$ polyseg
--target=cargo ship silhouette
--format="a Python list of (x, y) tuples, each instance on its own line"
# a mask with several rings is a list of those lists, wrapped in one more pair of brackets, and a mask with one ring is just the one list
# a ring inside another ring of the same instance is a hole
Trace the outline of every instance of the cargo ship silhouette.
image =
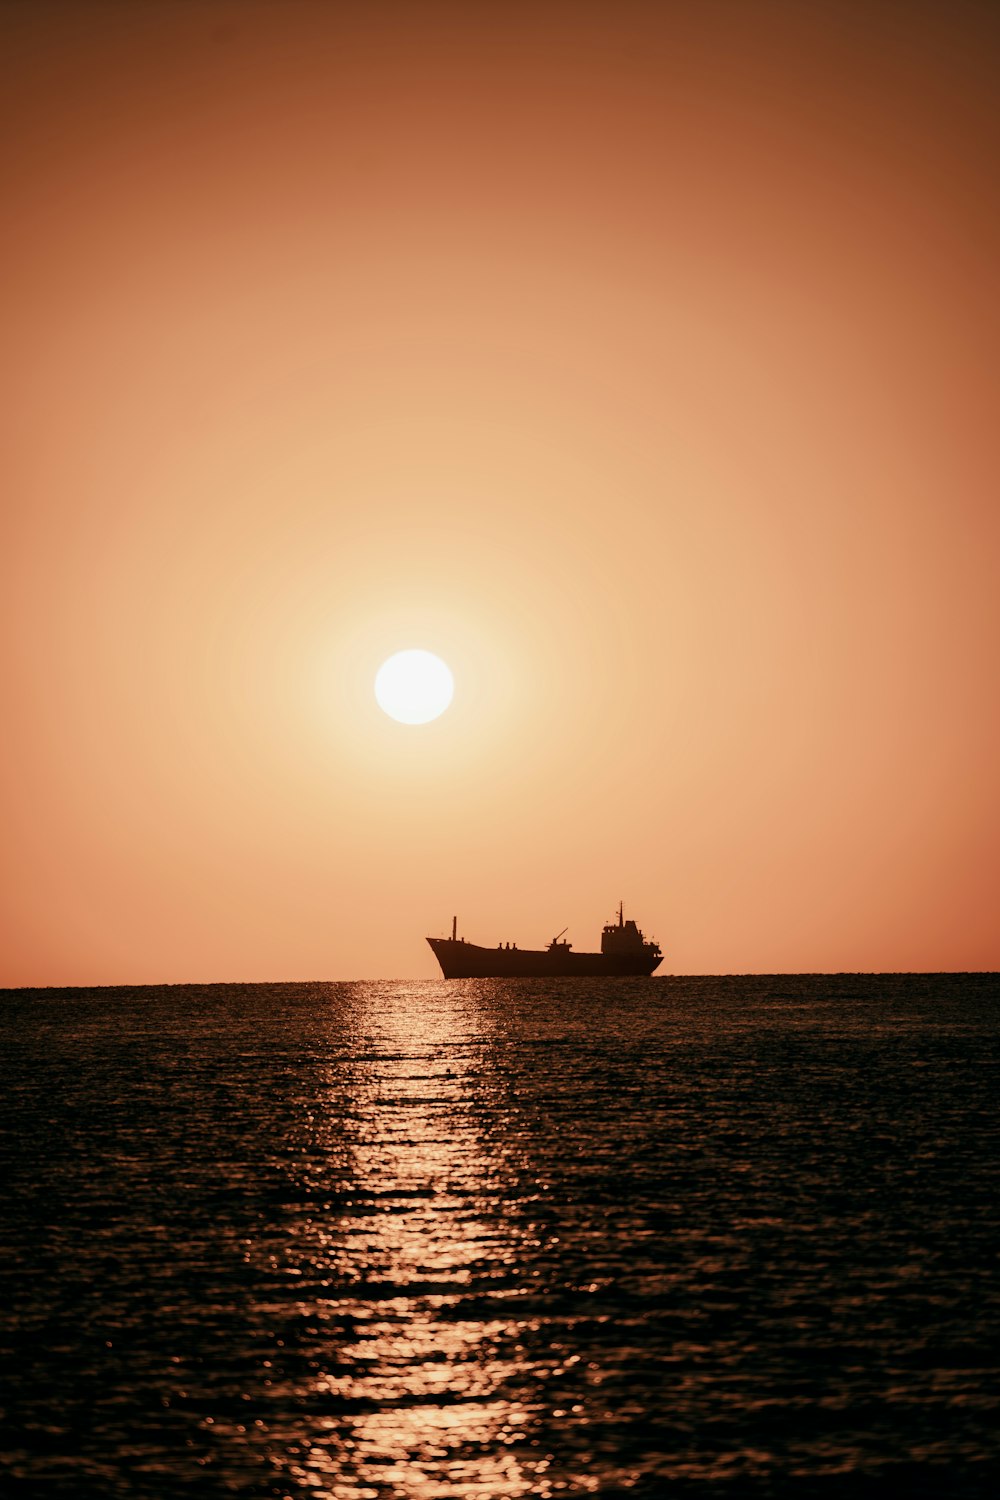
[(603, 928), (600, 953), (575, 952), (560, 932), (544, 950), (519, 949), (515, 944), (499, 944), (494, 948), (479, 946), (457, 936), (457, 916), (453, 921), (451, 938), (426, 938), (446, 978), (524, 978), (622, 976), (650, 976), (662, 961), (661, 949), (655, 941), (647, 941), (634, 921), (625, 919), (620, 904), (617, 922), (608, 924)]

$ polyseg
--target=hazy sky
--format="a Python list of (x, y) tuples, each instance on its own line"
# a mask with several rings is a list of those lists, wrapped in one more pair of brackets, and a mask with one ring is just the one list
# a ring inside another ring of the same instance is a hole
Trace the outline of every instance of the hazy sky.
[[(358, 4), (33, 3), (0, 10), (4, 114), (3, 854), (0, 982), (12, 984), (436, 975), (424, 937), (458, 924), (471, 940), (541, 945), (568, 922), (575, 947), (592, 948), (619, 899), (666, 951), (664, 972), (997, 968), (1000, 964), (997, 393), (1000, 10), (991, 4), (846, 3)], [(380, 713), (371, 686), (380, 661), (407, 645), (438, 651), (456, 673), (454, 707), (431, 725), (407, 728)]]

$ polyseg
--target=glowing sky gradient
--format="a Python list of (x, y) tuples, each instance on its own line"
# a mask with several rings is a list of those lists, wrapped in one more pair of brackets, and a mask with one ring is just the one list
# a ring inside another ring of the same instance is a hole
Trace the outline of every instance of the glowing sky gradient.
[[(575, 947), (592, 948), (620, 898), (665, 950), (664, 972), (993, 968), (999, 966), (997, 316), (1000, 10), (983, 4), (166, 4), (3, 7), (5, 362), (3, 855), (0, 983), (15, 984), (419, 976), (437, 972), (422, 937), (451, 926), (484, 943), (542, 944), (568, 922)], [(413, 643), (440, 654), (456, 674), (453, 707), (419, 731), (387, 720), (371, 693), (378, 663)]]

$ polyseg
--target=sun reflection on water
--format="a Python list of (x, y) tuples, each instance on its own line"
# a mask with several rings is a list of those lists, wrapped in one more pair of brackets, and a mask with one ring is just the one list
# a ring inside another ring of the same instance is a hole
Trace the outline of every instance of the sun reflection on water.
[(482, 1093), (489, 1088), (490, 1018), (475, 987), (357, 986), (348, 1060), (340, 1057), (331, 1073), (327, 1116), (313, 1121), (318, 1146), (327, 1128), (341, 1160), (344, 1201), (332, 1220), (311, 1219), (308, 1236), (322, 1294), (301, 1309), (337, 1334), (311, 1380), (308, 1407), (330, 1412), (283, 1464), (286, 1481), (322, 1500), (363, 1495), (515, 1497), (539, 1492), (544, 1455), (527, 1464), (511, 1447), (522, 1442), (529, 1414), (518, 1397), (527, 1375), (507, 1319), (496, 1316), (496, 1297), (517, 1292), (518, 1234), (503, 1213), (505, 1153), (481, 1134)]

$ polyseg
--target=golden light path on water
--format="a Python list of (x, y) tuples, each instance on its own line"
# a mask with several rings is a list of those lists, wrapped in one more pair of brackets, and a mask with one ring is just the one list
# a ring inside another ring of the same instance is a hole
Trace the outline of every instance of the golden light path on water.
[(311, 1401), (343, 1403), (343, 1415), (330, 1415), (286, 1471), (290, 1483), (320, 1500), (356, 1500), (360, 1496), (512, 1497), (550, 1494), (544, 1478), (551, 1454), (514, 1455), (511, 1444), (523, 1449), (530, 1410), (517, 1396), (531, 1379), (511, 1329), (523, 1289), (518, 1282), (518, 1231), (504, 1212), (507, 1181), (517, 1170), (489, 1056), (495, 1015), (480, 1004), (479, 985), (464, 986), (357, 986), (350, 1098), (345, 1101), (343, 1062), (338, 1063), (328, 1096), (329, 1117), (313, 1122), (321, 1135), (328, 1124), (338, 1144), (347, 1108), (350, 1189), (342, 1217), (326, 1226), (310, 1225), (339, 1294), (302, 1307), (305, 1317), (333, 1313), (347, 1334), (329, 1367), (316, 1372)]

